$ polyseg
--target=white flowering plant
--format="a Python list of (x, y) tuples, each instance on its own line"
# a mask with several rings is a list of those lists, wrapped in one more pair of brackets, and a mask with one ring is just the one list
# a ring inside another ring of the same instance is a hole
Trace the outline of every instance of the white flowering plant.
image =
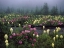
[(63, 47), (64, 43), (64, 35), (60, 34), (61, 35), (56, 35), (54, 43), (55, 44), (54, 48), (63, 48), (64, 46)]

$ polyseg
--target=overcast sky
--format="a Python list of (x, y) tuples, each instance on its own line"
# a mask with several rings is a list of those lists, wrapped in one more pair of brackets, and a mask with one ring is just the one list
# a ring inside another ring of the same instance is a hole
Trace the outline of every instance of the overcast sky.
[(44, 5), (44, 3), (48, 3), (48, 6), (51, 7), (56, 6), (56, 4), (59, 9), (61, 7), (62, 10), (64, 7), (64, 0), (0, 0), (0, 8), (5, 8), (9, 7), (20, 8), (20, 7), (25, 8), (33, 8), (37, 6), (40, 7)]

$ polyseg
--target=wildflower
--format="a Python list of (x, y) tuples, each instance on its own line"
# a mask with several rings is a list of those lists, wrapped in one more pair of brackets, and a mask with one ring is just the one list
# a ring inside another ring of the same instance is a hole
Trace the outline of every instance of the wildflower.
[(57, 30), (56, 28), (56, 32), (59, 32), (58, 28)]
[(12, 36), (9, 37), (12, 38)]
[(61, 29), (59, 26), (58, 28), (59, 32)]
[(56, 35), (56, 38), (58, 38), (58, 35)]
[(20, 33), (25, 34), (25, 32), (23, 31)]
[(54, 43), (52, 43), (52, 47), (54, 48)]
[(57, 30), (57, 27), (56, 28)]
[(8, 43), (8, 40), (5, 40), (5, 43)]
[(25, 24), (23, 27), (24, 28), (26, 28)]
[(58, 25), (62, 25), (64, 23), (60, 22), (59, 21)]
[(33, 24), (35, 24), (37, 21), (38, 20), (34, 20)]
[(29, 30), (25, 30), (26, 33), (30, 33), (30, 31)]
[(5, 43), (6, 46), (10, 45), (8, 44), (10, 43)]
[(36, 42), (36, 39), (33, 39), (34, 42)]
[(34, 46), (33, 42), (32, 45), (33, 46)]
[(63, 35), (60, 35), (60, 38), (63, 38)]
[(21, 26), (19, 23), (19, 28)]
[(33, 28), (30, 28), (30, 30), (33, 30)]
[(55, 41), (55, 37), (53, 37), (54, 42)]
[(39, 36), (37, 33), (36, 37), (38, 38)]
[(43, 26), (43, 30), (45, 27), (46, 26)]
[(35, 36), (35, 34), (32, 35)]
[(13, 25), (13, 22), (12, 23)]
[(49, 34), (50, 29), (47, 29), (47, 34)]
[(20, 39), (19, 44), (22, 44), (22, 41)]
[(46, 30), (42, 31), (45, 33), (46, 33)]
[(6, 33), (4, 36), (5, 39), (8, 39), (8, 35)]
[(36, 31), (36, 28), (33, 28), (34, 31)]
[(12, 36), (16, 36), (16, 33), (12, 33)]
[(53, 31), (54, 33), (55, 35), (55, 30)]
[(8, 24), (10, 24), (9, 21)]
[(10, 31), (12, 35), (13, 29), (14, 28), (10, 28)]
[(33, 33), (36, 35), (39, 33), (35, 32)]
[(29, 28), (31, 28), (31, 25), (28, 25)]

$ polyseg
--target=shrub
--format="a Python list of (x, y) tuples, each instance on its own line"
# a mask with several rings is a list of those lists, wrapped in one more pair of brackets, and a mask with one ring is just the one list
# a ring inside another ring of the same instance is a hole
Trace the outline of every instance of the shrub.
[(43, 34), (39, 36), (38, 41), (38, 43), (37, 46), (38, 44), (37, 48), (51, 48), (52, 39), (51, 38), (48, 34)]
[(55, 43), (55, 48), (64, 48), (64, 38), (62, 38), (58, 37), (58, 39), (57, 37), (54, 43)]
[[(23, 27), (23, 31), (22, 31), (19, 33), (12, 33), (10, 36), (10, 45), (12, 44), (16, 47), (14, 48), (32, 48), (30, 47), (35, 48), (35, 45), (37, 41), (37, 37), (38, 33), (36, 32), (36, 28), (31, 28), (31, 25), (27, 25), (29, 26), (25, 26)], [(11, 42), (12, 42), (13, 43), (11, 43)]]
[(0, 22), (0, 47), (5, 48), (4, 40), (5, 42), (4, 36), (5, 34), (9, 34), (9, 30), (8, 29), (7, 24), (2, 24), (2, 22)]

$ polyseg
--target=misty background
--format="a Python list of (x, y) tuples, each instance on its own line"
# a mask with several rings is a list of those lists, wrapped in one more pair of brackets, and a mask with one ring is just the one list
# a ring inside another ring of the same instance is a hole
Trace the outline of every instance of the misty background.
[[(44, 16), (46, 12), (49, 12), (49, 13), (46, 14), (52, 14), (50, 12), (54, 12), (54, 9), (56, 13), (54, 13), (54, 14), (58, 13), (56, 14), (63, 14), (64, 12), (64, 0), (0, 0), (0, 13), (4, 13), (2, 12), (7, 13), (14, 13), (12, 12), (16, 13), (27, 14), (32, 14), (30, 13), (35, 14), (44, 14)], [(45, 6), (46, 6), (46, 7), (45, 8)], [(46, 11), (46, 10), (47, 10), (48, 11)], [(62, 13), (60, 13), (60, 12), (61, 12)]]

